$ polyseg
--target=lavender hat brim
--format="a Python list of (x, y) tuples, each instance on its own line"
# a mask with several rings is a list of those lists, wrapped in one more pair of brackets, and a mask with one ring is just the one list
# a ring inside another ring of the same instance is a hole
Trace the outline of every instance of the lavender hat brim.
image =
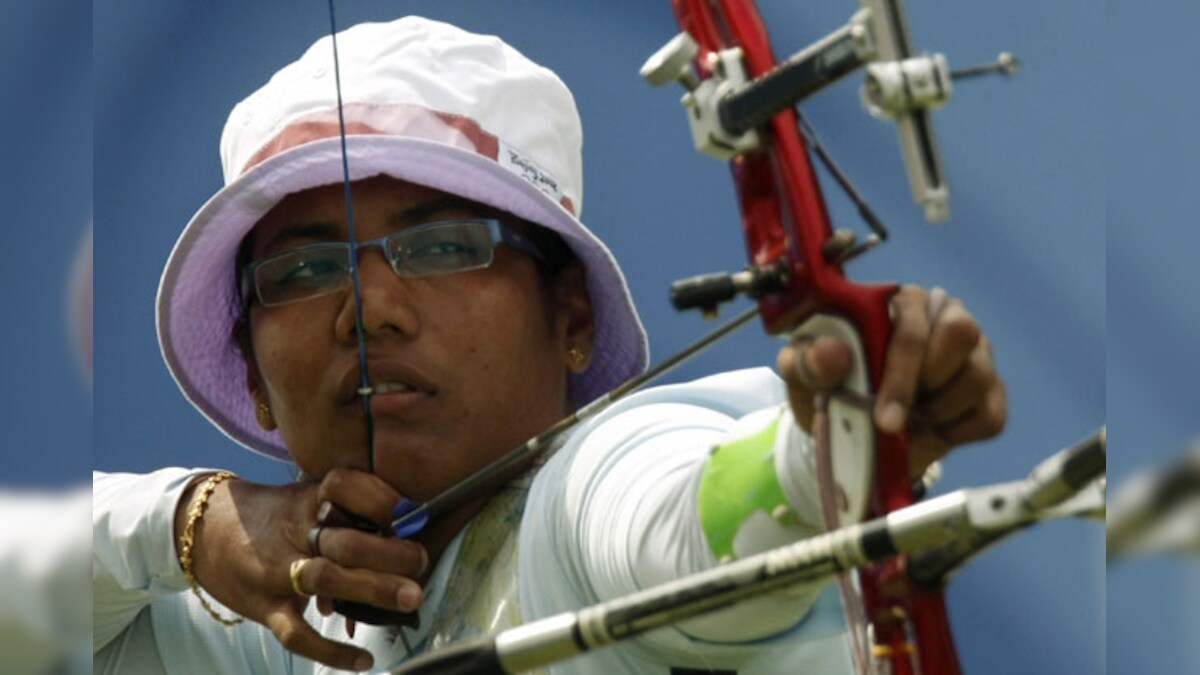
[[(241, 310), (236, 283), (236, 256), (239, 245), (257, 222), (287, 194), (343, 181), (340, 139), (326, 138), (292, 148), (259, 163), (214, 195), (192, 218), (175, 245), (161, 279), (157, 301), (157, 323), (160, 346), (169, 369), (187, 399), (230, 438), (252, 450), (281, 460), (291, 458), (280, 433), (263, 431), (254, 418), (254, 403), (248, 391), (246, 365), (231, 333)], [(623, 275), (608, 248), (565, 208), (516, 174), (480, 154), (441, 143), (406, 137), (368, 135), (348, 137), (346, 154), (352, 181), (382, 174), (450, 193), (509, 212), (558, 233), (583, 263), (597, 328), (589, 368), (571, 379), (576, 404), (584, 405), (647, 367), (649, 346)]]

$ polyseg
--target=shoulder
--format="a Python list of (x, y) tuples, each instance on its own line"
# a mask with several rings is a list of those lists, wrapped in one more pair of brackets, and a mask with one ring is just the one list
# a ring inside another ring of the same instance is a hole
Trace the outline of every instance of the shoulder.
[(775, 408), (786, 400), (785, 384), (769, 368), (754, 368), (716, 374), (688, 382), (663, 385), (637, 392), (614, 404), (579, 425), (564, 442), (565, 454), (572, 454), (580, 448), (613, 447), (641, 444), (649, 437), (701, 430), (726, 431), (735, 421), (762, 409)]
[(537, 502), (545, 490), (558, 495), (566, 485), (595, 485), (595, 480), (636, 475), (648, 470), (647, 463), (655, 464), (655, 470), (669, 470), (661, 461), (676, 467), (702, 460), (712, 446), (731, 432), (739, 422), (765, 410), (775, 411), (786, 399), (785, 385), (769, 368), (757, 368), (722, 373), (683, 383), (659, 386), (631, 395), (585, 421), (559, 441), (557, 450), (537, 474), (531, 499)]
[(676, 404), (707, 409), (734, 417), (739, 417), (753, 411), (774, 406), (786, 400), (786, 386), (773, 370), (765, 367), (758, 367), (715, 374), (687, 382), (662, 385), (639, 392), (615, 404), (596, 417), (596, 424), (639, 408), (664, 404)]

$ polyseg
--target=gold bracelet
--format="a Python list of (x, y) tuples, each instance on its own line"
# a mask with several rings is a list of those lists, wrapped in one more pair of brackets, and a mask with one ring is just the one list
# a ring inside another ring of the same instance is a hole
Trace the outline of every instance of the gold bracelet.
[(201, 486), (188, 512), (188, 518), (183, 532), (179, 539), (180, 547), (179, 561), (189, 585), (202, 606), (215, 620), (229, 628), (245, 621), (243, 617), (228, 619), (220, 615), (203, 595), (193, 570), (193, 552), (195, 545), (195, 530), (207, 507), (209, 498), (221, 482), (238, 476), (228, 471), (222, 471), (208, 477)]

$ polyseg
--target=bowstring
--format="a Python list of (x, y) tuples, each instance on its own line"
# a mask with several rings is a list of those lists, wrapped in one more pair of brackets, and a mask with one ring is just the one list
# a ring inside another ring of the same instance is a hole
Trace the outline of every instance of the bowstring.
[(366, 348), (366, 336), (363, 317), (357, 243), (351, 184), (348, 162), (347, 139), (341, 85), (334, 0), (328, 0), (330, 29), (333, 51), (333, 61), (343, 176), (344, 198), (346, 206), (351, 278), (355, 309), (355, 326), (359, 363), (359, 395), (362, 401), (365, 425), (368, 472), (375, 473), (375, 456), (373, 438), (373, 420), (370, 403), (372, 394)]
[[(818, 491), (824, 528), (829, 532), (837, 530), (841, 526), (837, 505), (839, 489), (833, 472), (832, 441), (829, 409), (832, 398), (826, 393), (817, 393), (814, 398), (814, 411), (811, 434), (815, 448), (815, 461)], [(870, 646), (871, 642), (861, 594), (855, 583), (856, 572), (852, 570), (842, 570), (837, 575), (837, 583), (847, 623), (856, 675), (869, 675), (875, 671)]]

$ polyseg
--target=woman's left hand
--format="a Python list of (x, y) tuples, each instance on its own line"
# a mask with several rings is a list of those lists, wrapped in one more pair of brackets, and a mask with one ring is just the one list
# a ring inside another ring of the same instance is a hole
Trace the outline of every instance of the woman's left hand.
[[(894, 329), (883, 377), (873, 408), (874, 421), (881, 430), (892, 433), (908, 428), (910, 469), (914, 478), (956, 446), (994, 436), (1003, 429), (1007, 415), (1005, 386), (995, 370), (990, 343), (975, 319), (958, 299), (947, 299), (941, 288), (930, 291), (914, 286), (904, 286), (893, 298)], [(810, 342), (791, 343), (780, 351), (777, 367), (788, 386), (790, 401), (797, 420), (806, 429), (811, 429), (815, 392), (836, 388), (850, 372), (852, 351), (837, 338), (822, 337)]]

